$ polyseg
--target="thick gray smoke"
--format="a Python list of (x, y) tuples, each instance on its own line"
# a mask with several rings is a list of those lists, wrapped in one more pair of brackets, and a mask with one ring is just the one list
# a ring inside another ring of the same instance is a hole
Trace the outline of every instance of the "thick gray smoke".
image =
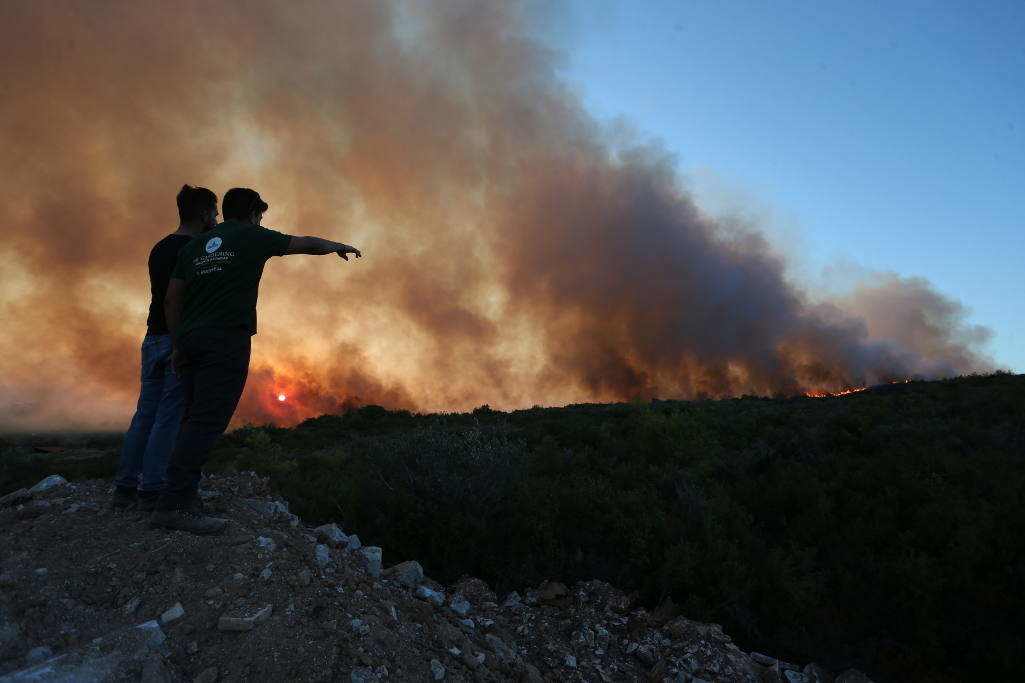
[(231, 186), (256, 187), (271, 205), (264, 224), (288, 233), (331, 236), (364, 249), (361, 261), (293, 256), (270, 263), (264, 277), (253, 373), (238, 419), (285, 422), (366, 402), (424, 410), (466, 409), (486, 402), (498, 408), (645, 397), (687, 397), (833, 390), (910, 377), (935, 377), (986, 368), (976, 350), (987, 331), (965, 326), (962, 308), (917, 279), (886, 278), (833, 304), (814, 303), (785, 279), (785, 260), (755, 230), (728, 229), (702, 213), (682, 187), (670, 157), (657, 148), (614, 143), (557, 76), (558, 55), (531, 38), (515, 2), (355, 0), (139, 3), (11, 0), (0, 7), (5, 36), (0, 48), (0, 125), (3, 131), (0, 266), (0, 429), (125, 426), (130, 413), (147, 302), (146, 255), (153, 243), (176, 227), (173, 196), (184, 181), (223, 192)]

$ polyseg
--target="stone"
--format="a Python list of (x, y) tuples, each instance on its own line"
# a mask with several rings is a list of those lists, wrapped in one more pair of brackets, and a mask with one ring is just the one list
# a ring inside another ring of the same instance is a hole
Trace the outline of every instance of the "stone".
[(460, 627), (466, 632), (471, 632), (475, 629), (475, 625), (472, 619), (467, 619), (459, 620)]
[(143, 634), (146, 644), (153, 646), (157, 646), (162, 645), (166, 638), (158, 623), (154, 619), (135, 626), (135, 629)]
[(212, 587), (205, 592), (205, 597), (209, 599), (213, 599), (218, 597), (223, 594), (223, 590), (218, 587)]
[(186, 653), (192, 655), (198, 653), (199, 649), (198, 643), (195, 641), (191, 641), (186, 648)]
[(416, 590), (414, 596), (436, 606), (441, 606), (444, 601), (444, 594), (429, 588), (424, 585), (420, 585)]
[(358, 535), (353, 534), (348, 537), (346, 548), (351, 551), (359, 550), (362, 546), (360, 539)]
[(564, 583), (558, 582), (547, 582), (542, 590), (540, 597), (541, 601), (553, 601), (568, 595), (568, 590)]
[(382, 560), (382, 548), (374, 546), (363, 547), (360, 552), (363, 559), (364, 568), (375, 579), (379, 578), (381, 574)]
[(503, 607), (512, 607), (521, 604), (521, 598), (517, 591), (512, 591), (506, 598), (502, 604)]
[(210, 667), (205, 669), (194, 679), (194, 683), (215, 683), (219, 676), (219, 671), (217, 667)]
[(179, 601), (169, 608), (159, 617), (162, 624), (166, 624), (179, 619), (184, 616), (185, 610)]
[(346, 546), (349, 540), (336, 523), (330, 523), (321, 526), (314, 529), (314, 531), (319, 538), (324, 540), (336, 547)]
[(871, 679), (863, 672), (857, 669), (849, 669), (844, 671), (836, 677), (834, 683), (872, 683)]
[(635, 650), (634, 655), (643, 663), (648, 666), (653, 665), (656, 660), (653, 650), (648, 645), (642, 645)]
[(465, 600), (456, 600), (450, 603), (449, 608), (455, 613), (461, 617), (466, 617), (470, 611), (471, 605)]
[(835, 677), (827, 670), (819, 664), (813, 662), (808, 664), (801, 671), (806, 675), (811, 683), (832, 683)]
[(314, 559), (317, 565), (321, 568), (326, 567), (330, 561), (330, 553), (328, 547), (322, 544), (316, 544), (314, 551)]
[(415, 588), (421, 584), (424, 578), (422, 566), (417, 561), (406, 561), (394, 566), (390, 570), (394, 575), (396, 580), (401, 584), (409, 588)]
[(810, 683), (811, 679), (802, 672), (787, 669), (783, 671), (783, 679), (789, 683)]
[(280, 516), (291, 518), (291, 514), (285, 504), (280, 501), (268, 501), (256, 499), (245, 499), (244, 502), (252, 509), (266, 517), (273, 519)]
[(510, 661), (516, 659), (516, 651), (508, 645), (500, 638), (494, 634), (488, 633), (483, 637), (486, 643), (500, 660), (505, 661)]
[(259, 575), (261, 580), (267, 581), (272, 578), (273, 573), (270, 568), (264, 568)]
[(532, 664), (527, 663), (524, 667), (525, 679), (530, 683), (544, 683), (544, 679), (537, 667)]
[(240, 632), (252, 630), (255, 624), (250, 618), (234, 617), (221, 616), (218, 622), (218, 629), (222, 631)]
[(28, 490), (29, 494), (40, 492), (62, 485), (67, 484), (67, 482), (61, 475), (49, 475)]
[(253, 621), (257, 623), (265, 621), (272, 615), (273, 611), (273, 604), (267, 604), (253, 615), (254, 616), (250, 617)]
[(576, 657), (568, 653), (565, 657), (565, 664), (567, 667), (574, 668), (577, 666), (577, 662)]
[[(134, 627), (122, 628), (95, 639), (83, 647), (67, 651), (56, 657), (47, 657), (19, 671), (8, 672), (1, 680), (8, 681), (75, 681), (124, 680), (118, 673), (129, 671), (148, 673), (150, 679), (160, 683), (169, 680), (158, 649), (164, 640), (164, 635), (156, 621), (149, 621)], [(44, 651), (36, 648), (32, 657), (43, 657)]]
[(26, 663), (30, 666), (37, 664), (49, 658), (53, 655), (53, 650), (47, 646), (40, 646), (32, 649), (25, 655)]
[(126, 615), (130, 615), (136, 612), (138, 608), (142, 601), (141, 597), (135, 597), (126, 602), (122, 609), (123, 613)]
[(277, 549), (277, 544), (275, 540), (271, 538), (261, 536), (256, 539), (259, 546), (265, 549), (269, 552), (274, 553)]
[(444, 679), (446, 672), (445, 667), (436, 659), (432, 659), (430, 662), (430, 671), (433, 680), (440, 680)]
[(756, 652), (751, 652), (749, 655), (752, 660), (761, 665), (770, 668), (777, 665), (778, 660), (774, 658), (764, 654)]
[(28, 490), (28, 489), (23, 488), (7, 494), (0, 498), (0, 508), (13, 506), (30, 500), (32, 497)]

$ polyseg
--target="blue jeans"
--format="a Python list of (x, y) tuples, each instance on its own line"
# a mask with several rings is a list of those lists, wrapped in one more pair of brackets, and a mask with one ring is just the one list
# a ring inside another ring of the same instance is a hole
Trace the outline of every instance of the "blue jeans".
[(135, 489), (141, 485), (142, 491), (161, 491), (164, 487), (167, 467), (181, 424), (184, 408), (184, 400), (181, 380), (172, 372), (171, 363), (172, 343), (169, 335), (147, 335), (142, 344), (141, 388), (136, 410), (125, 438), (115, 482), (117, 486)]

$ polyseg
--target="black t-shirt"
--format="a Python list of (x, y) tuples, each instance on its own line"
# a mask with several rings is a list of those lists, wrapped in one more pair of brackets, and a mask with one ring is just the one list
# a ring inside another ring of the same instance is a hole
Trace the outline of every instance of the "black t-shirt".
[(151, 301), (147, 323), (147, 335), (160, 335), (169, 333), (165, 319), (164, 302), (170, 277), (174, 269), (179, 251), (192, 240), (192, 235), (172, 234), (164, 238), (155, 245), (151, 251), (148, 262), (151, 290)]
[(186, 285), (179, 327), (176, 333), (180, 338), (189, 330), (202, 327), (246, 327), (252, 334), (256, 334), (258, 289), (265, 263), (271, 257), (284, 255), (289, 247), (291, 236), (259, 226), (229, 220), (194, 239), (180, 251), (173, 277), (185, 279)]

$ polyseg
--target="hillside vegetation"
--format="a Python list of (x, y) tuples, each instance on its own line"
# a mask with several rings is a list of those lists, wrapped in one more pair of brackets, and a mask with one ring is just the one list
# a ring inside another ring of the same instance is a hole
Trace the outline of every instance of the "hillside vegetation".
[[(604, 579), (652, 606), (724, 625), (740, 645), (799, 661), (818, 661), (836, 670), (857, 666), (880, 680), (1014, 679), (1022, 671), (1025, 637), (1025, 376), (1001, 374), (884, 387), (841, 397), (586, 405), (501, 413), (482, 407), (468, 414), (417, 415), (369, 406), (345, 414), (311, 419), (295, 428), (246, 427), (222, 439), (209, 471), (253, 470), (266, 476), (308, 523), (335, 520), (359, 533), (364, 542), (387, 547), (395, 560), (417, 558), (431, 575), (449, 583), (465, 573), (486, 580), (499, 592), (537, 585), (544, 580)], [(0, 463), (2, 492), (19, 487), (55, 470), (53, 460), (8, 451)], [(71, 477), (110, 476), (114, 457), (63, 463), (56, 471)]]

